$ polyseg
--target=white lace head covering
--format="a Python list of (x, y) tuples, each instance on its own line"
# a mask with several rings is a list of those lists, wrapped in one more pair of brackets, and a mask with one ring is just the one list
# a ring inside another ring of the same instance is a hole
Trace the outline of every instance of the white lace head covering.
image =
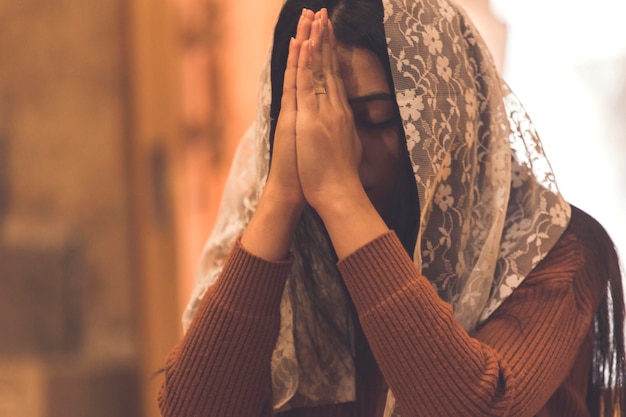
[[(568, 224), (571, 209), (560, 195), (537, 135), (525, 111), (497, 72), (483, 41), (464, 11), (449, 0), (383, 0), (384, 25), (395, 91), (418, 192), (421, 211), (419, 233), (414, 254), (415, 263), (443, 299), (452, 305), (456, 319), (470, 333), (504, 301), (554, 245)], [(300, 292), (301, 260), (297, 258), (281, 304), (281, 329), (272, 361), (274, 409), (355, 401), (355, 376), (351, 348), (322, 350), (299, 328), (312, 319), (306, 308), (292, 309), (291, 294)], [(203, 294), (219, 275), (223, 262), (252, 215), (267, 176), (269, 164), (269, 113), (271, 98), (269, 57), (262, 76), (258, 118), (240, 142), (226, 187), (215, 229), (204, 249), (195, 288), (183, 319), (184, 327), (188, 326)], [(337, 305), (337, 314), (345, 316), (346, 328), (350, 328), (351, 315), (336, 270), (328, 267), (328, 259), (310, 259), (314, 272), (323, 277), (325, 296)], [(323, 246), (322, 252), (331, 252), (321, 230), (316, 230), (306, 244)], [(389, 392), (385, 417), (398, 416), (393, 395)], [(315, 224), (306, 214), (302, 222)]]

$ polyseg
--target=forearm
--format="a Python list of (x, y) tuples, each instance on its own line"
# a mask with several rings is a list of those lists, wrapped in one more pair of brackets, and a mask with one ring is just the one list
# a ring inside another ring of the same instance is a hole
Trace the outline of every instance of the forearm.
[(266, 262), (247, 253), (240, 247), (236, 247), (227, 260), (222, 274), (216, 283), (205, 295), (190, 327), (180, 344), (172, 351), (165, 368), (165, 380), (159, 396), (159, 403), (164, 417), (213, 415), (234, 416), (260, 416), (269, 411), (271, 404), (271, 385), (270, 368), (271, 356), (277, 337), (280, 321), (279, 307), (285, 281), (290, 269), (290, 262)]
[(481, 415), (533, 416), (541, 408), (566, 376), (588, 327), (591, 317), (580, 313), (571, 290), (571, 280), (556, 278), (522, 289), (503, 304), (498, 316), (490, 318), (475, 337), (470, 337), (455, 320), (450, 306), (439, 298), (427, 280), (419, 274), (395, 237), (387, 234), (344, 260), (340, 268), (358, 312), (361, 323), (376, 359), (389, 385), (395, 394), (404, 415), (474, 416)]

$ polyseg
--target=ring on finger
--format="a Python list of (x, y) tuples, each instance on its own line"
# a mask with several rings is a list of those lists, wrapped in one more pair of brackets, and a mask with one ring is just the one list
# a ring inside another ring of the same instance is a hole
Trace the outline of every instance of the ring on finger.
[(325, 86), (323, 85), (315, 85), (314, 88), (314, 93), (317, 95), (323, 94), (327, 94), (327, 91)]

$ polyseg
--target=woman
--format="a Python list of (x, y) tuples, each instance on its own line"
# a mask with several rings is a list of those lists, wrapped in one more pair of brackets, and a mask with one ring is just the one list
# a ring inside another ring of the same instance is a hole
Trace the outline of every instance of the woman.
[(281, 11), (275, 31), (270, 70), (262, 87), (258, 121), (241, 143), (215, 231), (206, 247), (198, 283), (185, 318), (189, 325), (184, 338), (169, 356), (159, 401), (164, 416), (483, 416), (612, 416), (624, 407), (623, 298), (617, 259), (609, 237), (593, 219), (567, 204), (559, 194), (537, 138), (524, 111), (497, 74), (484, 45), (465, 13), (446, 0), (326, 0), (316, 1), (288, 0)]

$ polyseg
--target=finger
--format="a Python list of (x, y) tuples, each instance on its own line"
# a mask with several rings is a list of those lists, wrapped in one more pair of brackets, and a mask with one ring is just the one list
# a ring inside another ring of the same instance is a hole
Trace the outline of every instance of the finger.
[(325, 85), (331, 101), (335, 101), (337, 97), (338, 92), (336, 78), (335, 74), (336, 70), (333, 57), (334, 53), (331, 47), (329, 34), (328, 17), (326, 9), (322, 9), (320, 23), (321, 21), (321, 43), (320, 48), (322, 71), (324, 75)]
[(333, 70), (337, 76), (341, 77), (339, 64), (338, 59), (338, 51), (336, 39), (333, 26), (331, 21), (327, 18), (327, 32), (331, 54), (331, 65)]
[(330, 42), (329, 29), (329, 21), (326, 9), (322, 9), (321, 17), (322, 37), (322, 54), (324, 65), (324, 69), (332, 73), (337, 68), (335, 65), (336, 63), (332, 56), (332, 50)]
[(290, 40), (288, 57), (283, 82), (283, 92), (281, 106), (282, 110), (296, 109), (296, 79), (299, 54), (302, 42), (308, 38), (310, 34), (311, 25), (314, 14), (311, 10), (303, 9), (297, 26), (296, 37)]
[(303, 10), (298, 23), (296, 35), (296, 39), (301, 43), (309, 38), (310, 35), (311, 25), (314, 19), (314, 14), (312, 10), (307, 9), (303, 9)]
[(298, 60), (296, 83), (296, 90), (297, 107), (299, 112), (313, 109), (317, 109), (317, 100), (314, 91), (314, 82), (311, 69), (312, 51), (312, 40), (308, 39), (301, 45)]
[(281, 102), (281, 111), (295, 110), (296, 106), (296, 83), (297, 69), (300, 47), (301, 49), (301, 44), (296, 39), (292, 38), (289, 45), (289, 52), (284, 76), (282, 97)]
[(312, 24), (310, 39), (312, 48), (311, 65), (311, 70), (314, 84), (317, 86), (326, 87), (324, 68), (324, 65), (322, 53), (323, 35), (321, 12), (317, 12), (315, 18), (315, 20)]
[(344, 98), (346, 106), (347, 104), (347, 98), (345, 88), (340, 70), (340, 67), (338, 57), (338, 49), (333, 27), (332, 23), (328, 18), (327, 23), (328, 46), (330, 51), (330, 58), (333, 77), (332, 77), (335, 84), (334, 87), (337, 93), (337, 97)]

